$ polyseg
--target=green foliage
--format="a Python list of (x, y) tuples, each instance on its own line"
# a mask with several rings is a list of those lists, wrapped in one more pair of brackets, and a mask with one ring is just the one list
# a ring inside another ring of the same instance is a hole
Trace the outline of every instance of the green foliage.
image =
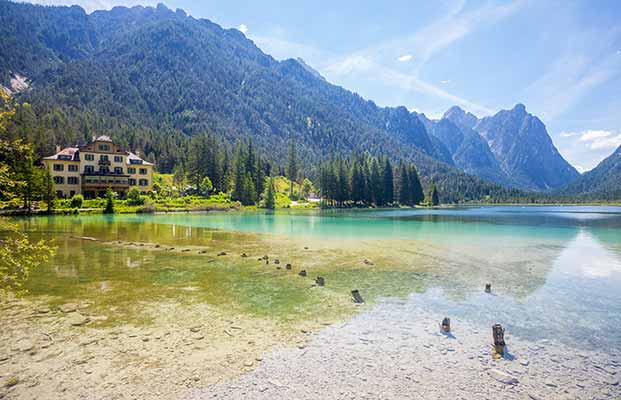
[(337, 157), (321, 166), (320, 192), (325, 205), (335, 206), (344, 206), (348, 205), (357, 206), (387, 206), (397, 204), (414, 206), (421, 200), (417, 190), (422, 191), (414, 165), (408, 166), (402, 162), (399, 169), (394, 169), (389, 159), (385, 158), (378, 158), (366, 155), (357, 155), (345, 160)]
[(105, 207), (103, 212), (106, 214), (113, 214), (115, 211), (114, 204), (116, 195), (109, 187), (106, 192), (105, 198), (106, 200)]
[(438, 206), (440, 203), (438, 191), (436, 185), (432, 183), (430, 188), (429, 191), (428, 198), (426, 199), (426, 203), (430, 206)]
[(84, 198), (82, 194), (76, 194), (71, 198), (70, 203), (71, 208), (81, 209), (79, 208), (81, 208), (84, 201)]
[(276, 205), (276, 197), (274, 185), (272, 178), (269, 178), (268, 185), (266, 191), (265, 198), (264, 207), (268, 209), (274, 209)]
[(47, 242), (42, 240), (37, 242), (32, 242), (27, 235), (20, 231), (16, 225), (9, 222), (4, 218), (0, 218), (0, 295), (5, 295), (9, 293), (19, 293), (23, 292), (23, 284), (28, 278), (31, 271), (41, 264), (47, 262), (54, 253), (54, 248)]
[[(143, 197), (141, 196), (140, 191), (137, 187), (131, 187), (128, 192), (127, 195), (127, 204), (130, 205), (143, 205), (145, 201)], [(106, 198), (108, 195), (108, 193), (106, 193)]]

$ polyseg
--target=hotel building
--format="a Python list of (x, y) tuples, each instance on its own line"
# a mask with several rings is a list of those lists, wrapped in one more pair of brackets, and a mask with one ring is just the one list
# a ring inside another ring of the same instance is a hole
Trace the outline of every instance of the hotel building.
[(58, 146), (56, 154), (43, 158), (43, 163), (49, 170), (52, 176), (58, 198), (67, 198), (80, 193), (86, 198), (102, 197), (109, 187), (123, 197), (131, 187), (137, 187), (143, 194), (153, 189), (153, 174), (154, 164), (146, 161), (133, 153), (123, 150), (107, 136), (100, 136), (84, 146), (66, 148), (61, 150)]

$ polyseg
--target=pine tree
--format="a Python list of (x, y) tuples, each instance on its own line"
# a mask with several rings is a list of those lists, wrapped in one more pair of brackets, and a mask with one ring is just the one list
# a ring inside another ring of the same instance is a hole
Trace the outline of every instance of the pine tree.
[(399, 183), (399, 203), (403, 205), (413, 205), (412, 190), (411, 192), (410, 178), (407, 167), (406, 167), (405, 163), (401, 162), (399, 168), (400, 172)]
[(384, 205), (382, 176), (379, 165), (377, 159), (373, 158), (371, 162), (371, 171), (370, 182), (371, 194), (374, 202), (376, 206), (380, 206)]
[(439, 197), (437, 189), (435, 184), (432, 183), (431, 187), (430, 188), (428, 202), (431, 206), (435, 206), (439, 205)]
[(106, 199), (106, 205), (104, 210), (104, 214), (112, 214), (115, 212), (114, 207), (114, 203), (115, 193), (110, 189), (112, 188), (108, 188), (105, 195)]
[(276, 200), (275, 199), (275, 190), (273, 180), (272, 178), (269, 178), (267, 190), (267, 192), (265, 196), (265, 208), (270, 209), (274, 209), (275, 207)]
[(290, 181), (290, 196), (293, 196), (293, 183), (297, 181), (298, 171), (297, 155), (296, 144), (293, 139), (290, 143), (287, 164), (287, 177)]
[(393, 169), (390, 161), (386, 158), (384, 167), (383, 186), (383, 205), (392, 204), (394, 201), (394, 188)]
[(50, 214), (52, 213), (54, 207), (54, 203), (56, 196), (54, 189), (54, 184), (52, 176), (48, 168), (44, 168), (41, 172), (42, 176), (42, 191), (43, 197), (47, 204), (47, 213)]
[(425, 198), (423, 189), (419, 179), (417, 171), (414, 165), (410, 165), (408, 174), (409, 176), (409, 180), (411, 205), (417, 205), (424, 201)]

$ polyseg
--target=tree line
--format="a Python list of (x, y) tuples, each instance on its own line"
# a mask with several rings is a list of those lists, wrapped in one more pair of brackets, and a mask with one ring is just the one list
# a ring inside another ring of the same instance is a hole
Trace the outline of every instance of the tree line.
[[(336, 156), (321, 165), (319, 175), (319, 186), (322, 199), (325, 205), (332, 206), (387, 206), (400, 205), (415, 206), (426, 200), (416, 167), (412, 164), (400, 161), (395, 167), (388, 157), (374, 157), (368, 154), (357, 154), (347, 158)], [(436, 188), (432, 184), (429, 204), (434, 205), (440, 203)]]

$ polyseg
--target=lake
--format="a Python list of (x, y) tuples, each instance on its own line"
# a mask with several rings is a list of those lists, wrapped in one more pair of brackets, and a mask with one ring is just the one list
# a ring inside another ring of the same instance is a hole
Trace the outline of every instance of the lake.
[[(478, 207), (474, 208), (240, 212), (198, 214), (57, 216), (18, 220), (35, 237), (53, 239), (59, 248), (54, 259), (34, 272), (28, 285), (29, 298), (44, 300), (52, 305), (85, 301), (109, 317), (97, 323), (103, 327), (127, 324), (153, 324), (154, 316), (144, 312), (145, 304), (169, 300), (183, 304), (207, 304), (224, 310), (278, 321), (284, 325), (310, 319), (345, 320), (361, 310), (352, 307), (348, 292), (357, 288), (369, 304), (407, 298), (434, 312), (482, 324), (502, 323), (511, 334), (531, 340), (549, 339), (584, 349), (598, 348), (621, 349), (621, 217), (621, 207)], [(323, 291), (309, 290), (316, 275), (325, 277), (326, 285)], [(482, 291), (486, 282), (492, 283), (492, 294)], [(297, 275), (304, 268), (309, 277)], [(259, 258), (268, 254), (269, 264)]]

